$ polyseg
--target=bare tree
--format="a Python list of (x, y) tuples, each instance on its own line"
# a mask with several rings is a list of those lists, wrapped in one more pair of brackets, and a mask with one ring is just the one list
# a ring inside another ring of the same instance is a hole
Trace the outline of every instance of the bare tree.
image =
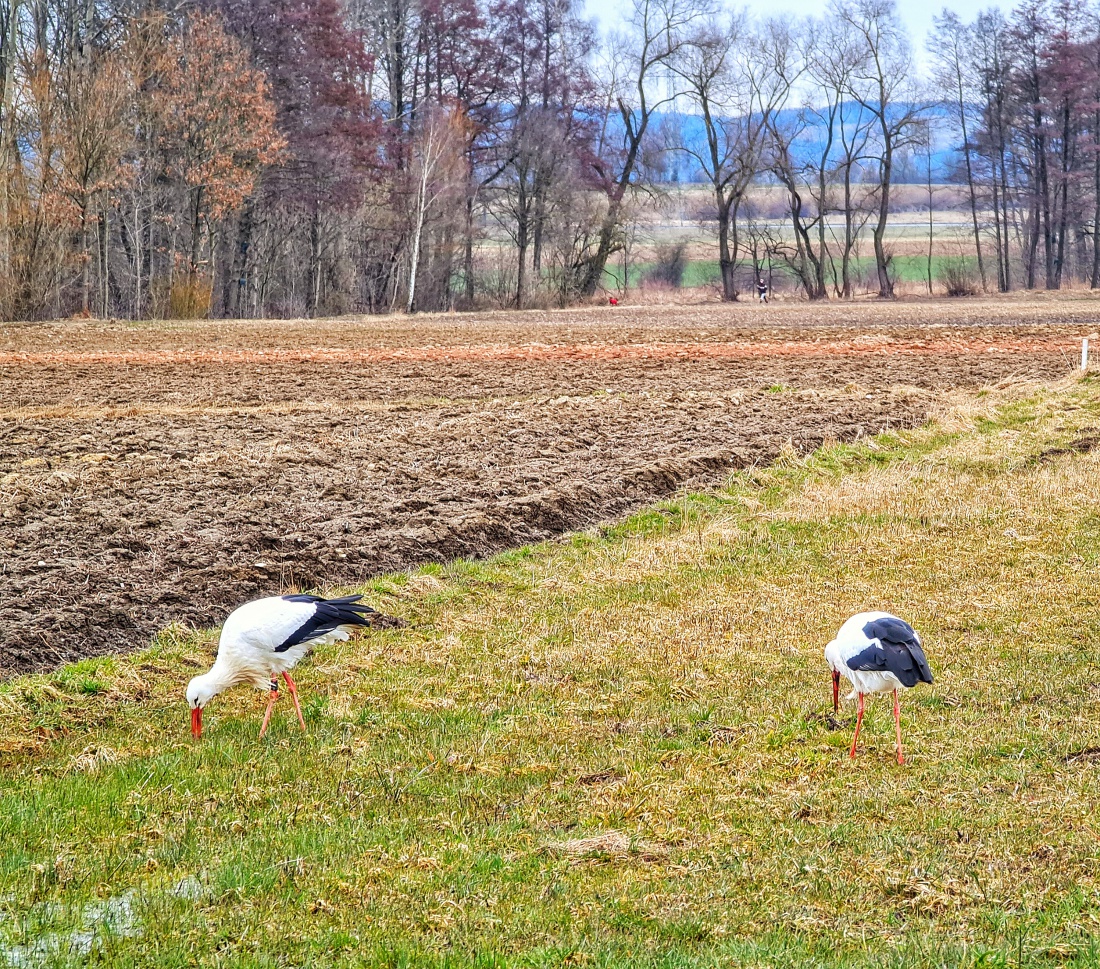
[(895, 154), (902, 148), (913, 143), (924, 108), (914, 83), (915, 71), (910, 45), (893, 0), (833, 0), (831, 12), (851, 30), (856, 40), (854, 50), (859, 56), (850, 73), (848, 90), (852, 99), (875, 118), (878, 138), (878, 216), (872, 229), (880, 296), (891, 299), (894, 294), (885, 237), (888, 221)]
[(108, 315), (109, 262), (107, 244), (109, 239), (108, 208), (103, 202), (105, 194), (126, 184), (123, 159), (130, 146), (134, 122), (127, 112), (133, 97), (129, 88), (130, 76), (114, 54), (81, 70), (70, 68), (64, 75), (59, 106), (66, 130), (61, 153), (66, 190), (79, 209), (81, 244), (81, 311), (88, 314), (90, 307), (91, 271), (90, 225), (93, 215), (98, 212), (101, 223), (99, 313)]
[[(848, 93), (852, 69), (859, 62), (858, 40), (844, 22), (828, 18), (813, 25), (815, 42), (808, 56), (809, 75), (816, 87), (817, 96), (804, 110), (808, 129), (824, 134), (823, 143), (813, 160), (813, 184), (809, 186), (817, 201), (821, 216), (816, 225), (819, 251), (817, 293), (825, 296), (825, 270), (828, 263), (836, 292), (845, 298), (853, 296), (852, 265), (859, 236), (870, 217), (870, 208), (877, 196), (874, 185), (864, 185), (860, 177), (864, 166), (870, 161), (874, 117), (860, 105), (850, 101)], [(828, 219), (829, 214), (839, 210), (842, 216), (842, 230), (838, 238)], [(839, 280), (836, 267), (835, 248), (839, 248), (840, 258)], [(831, 200), (839, 193), (839, 201)]]
[(1013, 213), (1014, 206), (1009, 185), (1010, 151), (1009, 146), (1013, 109), (1010, 96), (1010, 65), (1008, 53), (1008, 27), (1003, 15), (995, 8), (978, 16), (971, 30), (972, 45), (971, 56), (978, 77), (979, 113), (977, 129), (974, 134), (975, 155), (984, 159), (988, 167), (986, 177), (988, 200), (992, 210), (998, 275), (998, 290), (1006, 292), (1012, 288), (1011, 257), (1011, 239), (1018, 231), (1018, 222)]
[(1088, 63), (1089, 98), (1092, 104), (1090, 137), (1086, 157), (1091, 155), (1093, 204), (1091, 224), (1092, 259), (1089, 283), (1092, 289), (1100, 288), (1100, 9), (1094, 6), (1089, 11), (1089, 39), (1084, 54)]
[(459, 194), (464, 183), (465, 167), (463, 156), (464, 145), (463, 120), (458, 111), (434, 106), (422, 113), (419, 123), (419, 135), (413, 145), (411, 178), (415, 187), (411, 239), (409, 248), (410, 260), (408, 289), (405, 307), (406, 312), (412, 312), (416, 304), (416, 294), (426, 222), (448, 198), (454, 198)]
[(750, 185), (764, 167), (763, 159), (768, 133), (774, 118), (785, 105), (800, 69), (791, 63), (792, 40), (790, 31), (778, 22), (769, 22), (754, 30), (744, 13), (724, 25), (713, 20), (700, 24), (672, 62), (704, 122), (705, 146), (684, 142), (680, 147), (699, 164), (714, 192), (717, 213), (719, 258), (724, 300), (738, 299), (735, 270), (738, 248), (738, 214)]
[[(634, 184), (642, 164), (643, 145), (655, 113), (676, 98), (670, 88), (671, 64), (687, 41), (691, 27), (710, 14), (710, 0), (634, 0), (629, 32), (612, 39), (601, 81), (604, 88), (605, 119), (589, 164), (594, 180), (606, 195), (607, 207), (594, 239), (586, 243), (574, 268), (580, 293), (591, 296), (599, 286), (608, 259), (616, 247), (625, 197)], [(609, 119), (613, 110), (621, 121), (621, 137), (613, 137)]]
[[(812, 101), (798, 112), (784, 116), (776, 112), (770, 120), (767, 161), (771, 172), (786, 191), (787, 203), (795, 244), (777, 245), (774, 250), (797, 277), (808, 299), (826, 298), (825, 275), (828, 252), (826, 241), (826, 218), (829, 207), (828, 192), (833, 173), (834, 144), (844, 105), (837, 81), (816, 106)], [(789, 78), (792, 86), (809, 70), (812, 79), (816, 70), (820, 76), (829, 53), (828, 46), (818, 44), (814, 34), (823, 27), (810, 21), (799, 31), (775, 21), (766, 38), (770, 56), (779, 73)], [(824, 146), (814, 149), (815, 134), (825, 134)]]
[(19, 19), (21, 0), (3, 0), (0, 10), (0, 181), (0, 264), (0, 281), (10, 287), (12, 266), (11, 211), (13, 200), (12, 170), (17, 152), (15, 126), (15, 101)]
[(934, 62), (934, 80), (938, 88), (945, 93), (941, 103), (949, 106), (960, 132), (977, 263), (983, 291), (987, 288), (987, 279), (981, 244), (981, 229), (979, 224), (977, 191), (972, 153), (971, 132), (974, 126), (971, 115), (979, 101), (978, 78), (971, 57), (973, 33), (970, 27), (962, 22), (957, 14), (945, 8), (939, 17), (933, 18), (934, 29), (929, 38), (928, 47)]

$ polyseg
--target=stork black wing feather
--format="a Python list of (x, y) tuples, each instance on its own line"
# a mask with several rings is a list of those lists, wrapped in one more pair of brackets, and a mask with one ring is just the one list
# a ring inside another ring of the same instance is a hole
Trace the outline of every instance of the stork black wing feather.
[(283, 596), (284, 601), (310, 603), (315, 605), (314, 614), (288, 637), (285, 641), (275, 648), (274, 652), (283, 652), (296, 645), (307, 642), (331, 632), (341, 626), (367, 626), (371, 621), (365, 617), (369, 614), (376, 614), (376, 610), (358, 601), (363, 597), (359, 595), (330, 599), (305, 594)]
[(933, 677), (918, 636), (911, 626), (902, 620), (894, 618), (884, 618), (867, 623), (862, 630), (868, 640), (878, 640), (846, 662), (852, 670), (892, 672), (904, 686), (911, 687), (920, 681), (932, 683)]

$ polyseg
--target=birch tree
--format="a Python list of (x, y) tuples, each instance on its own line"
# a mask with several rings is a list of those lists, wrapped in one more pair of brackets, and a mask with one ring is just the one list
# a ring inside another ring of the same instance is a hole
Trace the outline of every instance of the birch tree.
[(466, 140), (463, 130), (464, 124), (460, 112), (439, 106), (426, 111), (421, 116), (418, 136), (413, 144), (411, 177), (414, 189), (408, 285), (405, 312), (412, 313), (416, 305), (417, 289), (426, 224), (447, 200), (459, 197), (465, 181), (464, 149)]

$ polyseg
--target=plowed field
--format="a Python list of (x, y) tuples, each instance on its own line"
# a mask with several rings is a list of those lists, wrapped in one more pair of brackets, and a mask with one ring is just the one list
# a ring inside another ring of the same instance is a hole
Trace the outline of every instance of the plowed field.
[(380, 572), (460, 556), (483, 555), (611, 518), (682, 487), (714, 486), (735, 468), (771, 461), (785, 445), (800, 451), (922, 421), (938, 393), (1014, 377), (1052, 378), (1068, 372), (1100, 304), (1050, 301), (837, 306), (603, 308), (560, 312), (379, 320), (160, 324), (70, 323), (0, 327), (0, 674), (45, 667), (73, 658), (142, 646), (156, 629), (172, 621), (213, 625), (239, 600), (294, 588), (348, 585)]

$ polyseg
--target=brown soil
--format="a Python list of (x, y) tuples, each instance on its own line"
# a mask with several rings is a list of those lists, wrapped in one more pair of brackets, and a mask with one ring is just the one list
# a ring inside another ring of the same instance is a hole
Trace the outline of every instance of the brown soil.
[(121, 365), (282, 364), (322, 363), (331, 364), (374, 364), (398, 362), (551, 362), (562, 361), (756, 359), (797, 356), (867, 356), (972, 354), (976, 352), (1018, 354), (1047, 354), (1066, 349), (1065, 337), (1054, 336), (1043, 339), (1009, 339), (977, 342), (971, 339), (937, 340), (876, 339), (767, 342), (647, 343), (621, 344), (500, 344), (385, 348), (304, 348), (300, 349), (127, 351), (119, 353), (0, 353), (0, 365), (22, 364), (75, 366), (93, 364)]
[(132, 325), (86, 322), (0, 326), (0, 672), (9, 674), (145, 644), (156, 629), (172, 621), (212, 626), (243, 599), (292, 589), (352, 585), (380, 572), (462, 556), (479, 556), (612, 518), (678, 489), (718, 484), (734, 468), (771, 461), (787, 442), (800, 451), (923, 420), (934, 391), (1015, 377), (1064, 375), (1089, 324), (1089, 304), (944, 304), (922, 307), (867, 307), (810, 308), (672, 307), (362, 321)]

